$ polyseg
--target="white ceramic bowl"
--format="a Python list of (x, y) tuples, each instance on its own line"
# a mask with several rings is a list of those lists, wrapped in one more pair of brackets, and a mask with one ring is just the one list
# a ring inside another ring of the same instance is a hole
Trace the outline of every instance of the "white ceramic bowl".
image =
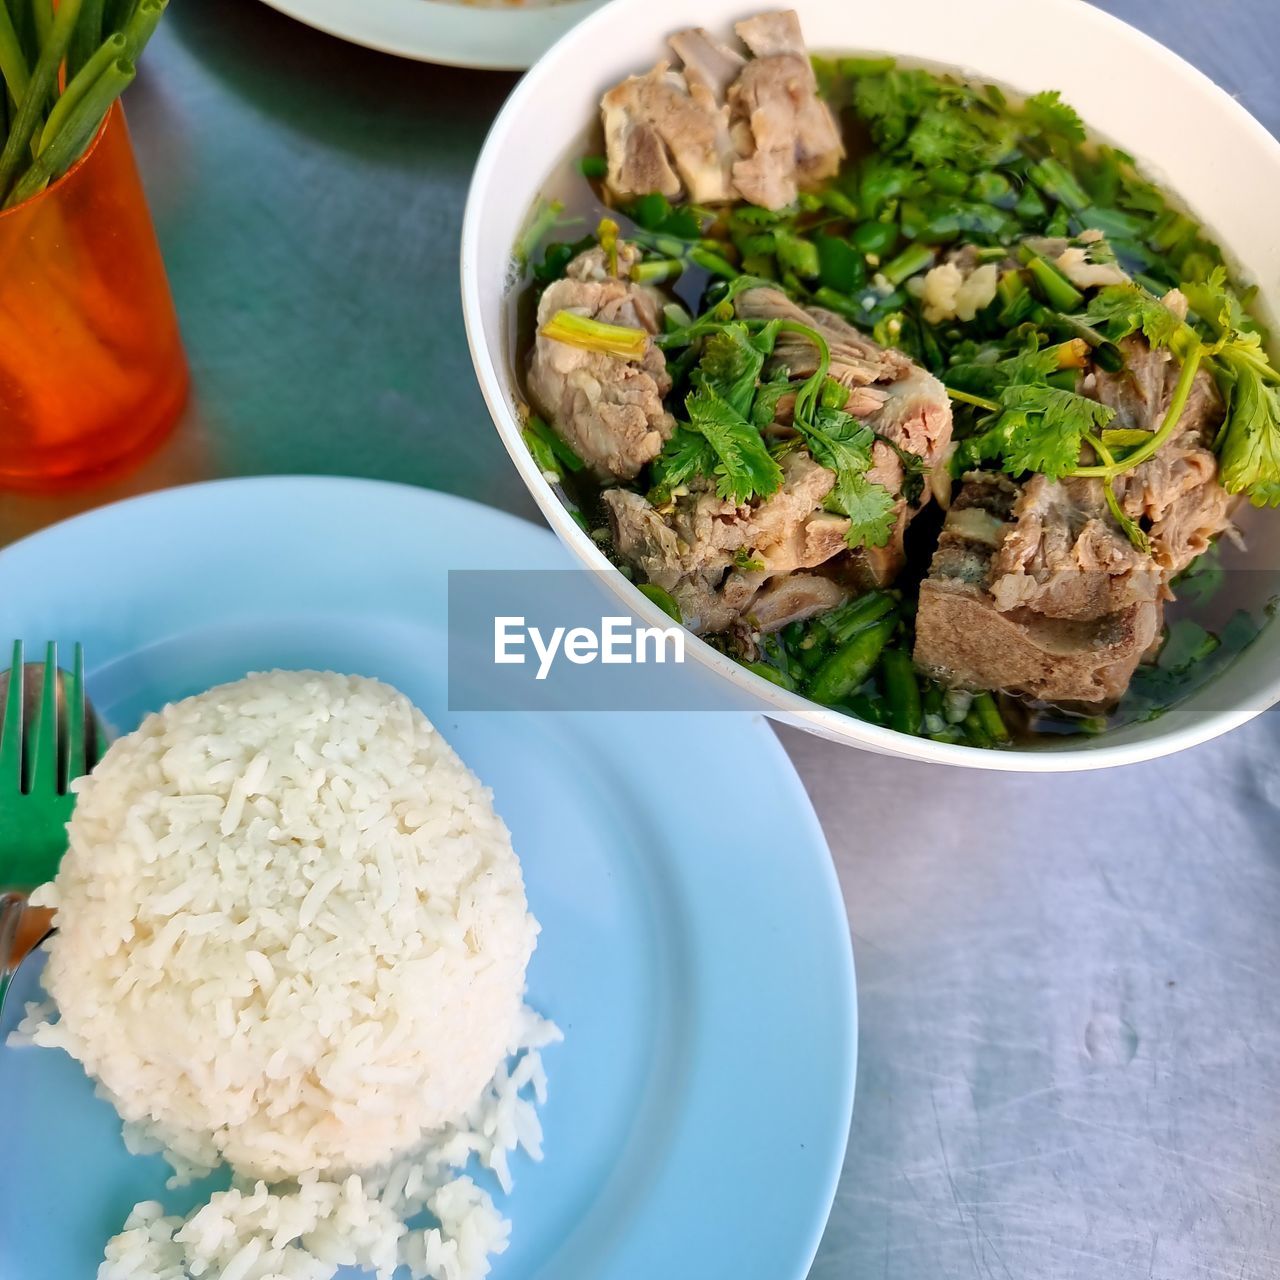
[[(1148, 173), (1176, 193), (1219, 239), (1244, 276), (1258, 283), (1272, 315), (1280, 298), (1280, 144), (1230, 96), (1162, 45), (1080, 0), (892, 0), (792, 0), (812, 50), (890, 54), (942, 64), (1027, 92), (1057, 87), (1093, 130), (1135, 154)], [(556, 533), (587, 568), (608, 571), (614, 588), (632, 610), (657, 624), (663, 617), (609, 562), (558, 501), (521, 441), (508, 321), (511, 250), (544, 183), (595, 115), (601, 92), (666, 55), (664, 37), (692, 21), (722, 33), (736, 20), (769, 7), (768, 0), (700, 0), (695, 16), (685, 0), (614, 0), (560, 39), (516, 87), (490, 132), (473, 177), (463, 229), (461, 267), (464, 315), (476, 372), (496, 425), (521, 475)], [(826, 709), (755, 676), (698, 640), (686, 651), (734, 687), (735, 695), (775, 718), (868, 750), (922, 760), (1027, 772), (1082, 770), (1149, 759), (1207, 740), (1251, 718), (1280, 699), (1280, 627), (1272, 625), (1218, 678), (1160, 718), (1092, 738), (1035, 748), (987, 751), (901, 735)], [(1280, 513), (1253, 522), (1258, 564), (1280, 565)]]

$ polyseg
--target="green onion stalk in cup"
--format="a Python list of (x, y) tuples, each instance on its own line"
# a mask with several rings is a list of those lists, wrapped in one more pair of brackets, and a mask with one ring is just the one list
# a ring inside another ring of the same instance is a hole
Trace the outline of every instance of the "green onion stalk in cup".
[(0, 77), (5, 85), (0, 103), (0, 207), (10, 208), (36, 195), (63, 175), (80, 158), (99, 130), (109, 109), (134, 77), (136, 61), (163, 14), (169, 0), (56, 0), (0, 0)]

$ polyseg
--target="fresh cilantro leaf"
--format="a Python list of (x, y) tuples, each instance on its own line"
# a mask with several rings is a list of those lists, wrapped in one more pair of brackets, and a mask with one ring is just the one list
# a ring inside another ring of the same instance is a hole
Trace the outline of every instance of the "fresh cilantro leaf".
[(1245, 310), (1241, 300), (1228, 285), (1225, 268), (1217, 265), (1204, 282), (1187, 282), (1180, 285), (1181, 290), (1187, 298), (1190, 307), (1218, 336), (1234, 332), (1242, 334), (1256, 333), (1256, 326)]
[(1061, 353), (1056, 345), (1042, 348), (1027, 350), (999, 362), (996, 368), (1005, 386), (1025, 386), (1040, 383), (1061, 369)]
[(1181, 319), (1155, 296), (1136, 283), (1106, 285), (1090, 301), (1083, 317), (1085, 322), (1099, 329), (1112, 341), (1117, 341), (1140, 330), (1154, 348), (1167, 346), (1181, 327)]
[(685, 402), (691, 428), (706, 438), (718, 458), (713, 471), (717, 478), (717, 494), (741, 502), (771, 494), (781, 487), (783, 476), (777, 461), (770, 455), (758, 430), (711, 386), (704, 384), (691, 393)]
[(1060, 353), (1056, 346), (1031, 348), (1000, 360), (983, 359), (954, 365), (947, 373), (948, 384), (962, 390), (981, 395), (993, 395), (1012, 385), (1024, 385), (1040, 383), (1060, 369)]
[(712, 475), (718, 459), (710, 443), (703, 435), (687, 427), (678, 425), (653, 465), (653, 486), (651, 497), (659, 500), (659, 504), (669, 498), (672, 490), (697, 478)]
[(786, 369), (779, 369), (776, 374), (767, 381), (759, 384), (751, 412), (751, 422), (760, 430), (764, 430), (777, 419), (778, 405), (782, 398), (793, 391), (791, 382)]
[(1236, 293), (1228, 285), (1225, 269), (1219, 265), (1203, 282), (1182, 285), (1192, 310), (1218, 337), (1207, 353), (1218, 365), (1227, 400), (1226, 414), (1217, 445), (1219, 456), (1219, 480), (1229, 493), (1246, 493), (1254, 506), (1280, 506), (1280, 376), (1263, 350), (1261, 336)]
[(764, 562), (752, 556), (748, 548), (739, 548), (733, 553), (732, 562), (735, 568), (744, 573), (759, 572), (765, 568)]
[(1155, 662), (1160, 669), (1178, 675), (1185, 675), (1191, 667), (1207, 658), (1221, 646), (1219, 638), (1191, 619), (1183, 618), (1175, 621), (1169, 626), (1166, 638)]
[(850, 518), (851, 524), (845, 539), (851, 547), (882, 546), (889, 540), (897, 514), (897, 500), (883, 486), (866, 479), (874, 437), (871, 430), (840, 409), (821, 405), (810, 422), (796, 424), (816, 461), (836, 474), (836, 481), (829, 500), (832, 507)]
[(820, 404), (811, 423), (796, 423), (816, 460), (838, 474), (843, 471), (864, 472), (871, 466), (871, 447), (874, 441), (874, 435), (870, 428), (859, 422), (843, 410)]
[(966, 172), (973, 172), (1009, 160), (1017, 150), (1016, 128), (1010, 119), (992, 114), (975, 102), (944, 100), (927, 108), (911, 131), (905, 147), (915, 162), (926, 169), (949, 165)]
[(1260, 349), (1259, 338), (1255, 335), (1239, 335), (1237, 340), (1225, 346), (1217, 357), (1227, 370), (1231, 379), (1228, 408), (1220, 448), (1220, 482), (1229, 493), (1247, 493), (1253, 506), (1280, 507), (1280, 383)]
[(904, 142), (915, 120), (939, 93), (939, 84), (935, 78), (923, 70), (894, 68), (879, 74), (859, 76), (854, 89), (853, 104), (856, 112), (868, 126), (874, 139), (885, 148), (894, 148)]
[(750, 413), (758, 379), (767, 356), (772, 350), (780, 324), (775, 320), (753, 334), (743, 322), (732, 322), (707, 338), (694, 380), (697, 385), (709, 385), (742, 416), (747, 417)]
[(1107, 425), (1114, 416), (1114, 409), (1075, 393), (1044, 385), (1012, 385), (999, 394), (1003, 411), (992, 426), (968, 444), (979, 458), (998, 459), (1006, 472), (1015, 476), (1027, 472), (1039, 472), (1054, 480), (1077, 466), (1084, 435)]
[(865, 475), (846, 473), (838, 478), (833, 494), (841, 510), (852, 522), (845, 541), (852, 547), (882, 547), (888, 542), (897, 520), (897, 501), (884, 486), (868, 480)]
[(1048, 90), (1033, 95), (1025, 102), (1025, 116), (1040, 132), (1055, 135), (1074, 143), (1084, 142), (1086, 137), (1085, 128), (1077, 112), (1061, 98), (1058, 90)]

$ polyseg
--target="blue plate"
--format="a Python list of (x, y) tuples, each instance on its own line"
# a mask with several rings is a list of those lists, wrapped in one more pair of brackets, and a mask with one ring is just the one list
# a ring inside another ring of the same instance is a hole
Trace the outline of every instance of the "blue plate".
[[(85, 642), (91, 695), (104, 720), (123, 731), (164, 703), (257, 668), (322, 667), (383, 678), (411, 695), (494, 792), (523, 863), (531, 906), (544, 928), (529, 973), (529, 1001), (563, 1028), (565, 1043), (545, 1051), (551, 1095), (543, 1111), (546, 1161), (514, 1160), (515, 1191), (499, 1205), (513, 1223), (511, 1250), (495, 1260), (492, 1280), (655, 1280), (659, 1277), (798, 1279), (807, 1273), (831, 1204), (851, 1120), (857, 1022), (850, 943), (842, 900), (821, 830), (791, 765), (762, 718), (737, 714), (451, 713), (445, 704), (446, 576), (448, 568), (570, 568), (569, 559), (549, 533), (491, 509), (418, 489), (337, 478), (234, 480), (169, 491), (98, 510), (0, 552), (0, 640)], [(0, 1048), (0, 1090), (5, 1152), (0, 1167), (0, 1277), (88, 1280), (134, 1201), (151, 1197), (185, 1210), (202, 1188), (168, 1195), (160, 1160), (126, 1155), (115, 1114), (65, 1054)], [(9, 1031), (35, 989), (36, 962), (24, 968), (3, 1020)]]

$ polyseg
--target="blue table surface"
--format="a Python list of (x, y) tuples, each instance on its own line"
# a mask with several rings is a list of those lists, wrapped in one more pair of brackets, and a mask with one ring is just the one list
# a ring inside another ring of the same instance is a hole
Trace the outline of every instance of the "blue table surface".
[[(1041, 778), (951, 771), (875, 758), (789, 731), (780, 732), (825, 824), (844, 888), (858, 964), (862, 1035), (857, 1107), (847, 1162), (812, 1280), (1269, 1280), (1280, 1275), (1280, 838), (1280, 710), (1224, 739), (1168, 760), (1097, 775)], [(103, 501), (196, 478), (278, 472), (343, 473), (396, 479), (456, 492), (532, 517), (536, 513), (493, 432), (472, 376), (458, 305), (456, 254), (465, 188), (484, 133), (515, 77), (424, 66), (357, 49), (299, 26), (253, 0), (180, 0), (149, 51), (128, 108), (192, 361), (198, 395), (175, 437), (140, 469), (102, 488), (54, 497), (0, 496), (0, 544)], [(1280, 0), (1107, 0), (1102, 4), (1187, 57), (1242, 100), (1274, 133), (1280, 131)]]

